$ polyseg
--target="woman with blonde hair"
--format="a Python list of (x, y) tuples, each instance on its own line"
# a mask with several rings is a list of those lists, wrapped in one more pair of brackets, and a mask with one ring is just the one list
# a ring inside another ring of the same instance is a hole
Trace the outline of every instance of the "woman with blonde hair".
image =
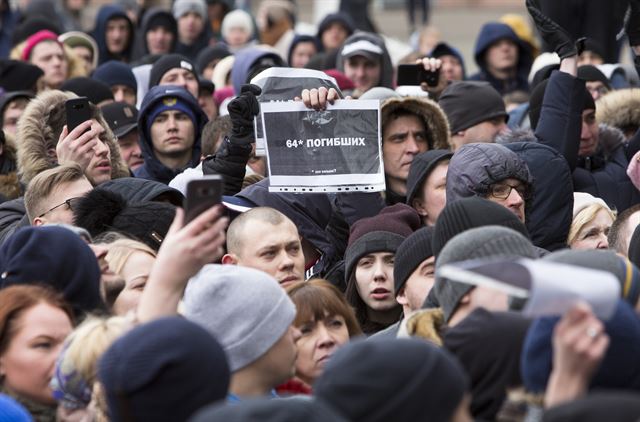
[(616, 213), (610, 209), (603, 200), (586, 193), (579, 192), (575, 192), (574, 197), (573, 218), (567, 241), (568, 246), (572, 249), (582, 250), (589, 249), (608, 249), (609, 246), (607, 237), (611, 226), (616, 217)]
[(312, 385), (323, 371), (326, 364), (337, 349), (348, 342), (351, 338), (363, 335), (353, 310), (339, 290), (325, 279), (314, 279), (307, 282), (299, 282), (290, 286), (286, 289), (289, 296), (296, 306), (297, 313), (293, 325), (301, 331), (301, 338), (297, 341), (298, 353), (295, 365), (296, 369), (295, 378), (277, 389), (279, 393), (310, 394)]

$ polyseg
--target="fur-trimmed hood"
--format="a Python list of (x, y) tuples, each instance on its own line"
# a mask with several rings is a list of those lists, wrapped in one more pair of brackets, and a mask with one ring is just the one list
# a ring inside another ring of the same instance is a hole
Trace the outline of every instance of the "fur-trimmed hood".
[[(57, 157), (49, 151), (55, 151), (58, 140), (49, 122), (51, 112), (60, 103), (78, 96), (74, 94), (57, 90), (50, 90), (39, 94), (35, 99), (31, 100), (19, 121), (16, 136), (18, 147), (17, 155), (18, 159), (18, 170), (22, 182), (26, 185), (39, 173), (57, 165)], [(129, 172), (125, 162), (121, 157), (117, 141), (100, 112), (97, 121), (106, 129), (101, 138), (109, 146), (112, 170), (112, 179), (129, 176)]]
[(605, 159), (609, 159), (614, 152), (618, 148), (624, 145), (626, 141), (624, 134), (619, 128), (605, 124), (599, 124), (599, 141), (598, 152), (604, 155)]
[(429, 138), (429, 150), (436, 149), (450, 149), (450, 130), (448, 120), (444, 112), (438, 104), (430, 99), (419, 97), (403, 97), (401, 98), (393, 97), (383, 101), (381, 109), (381, 125), (383, 129), (386, 125), (391, 115), (398, 110), (405, 110), (416, 115), (421, 116), (427, 127)]
[(623, 131), (640, 127), (640, 89), (635, 88), (633, 89), (623, 89), (611, 92), (599, 99), (596, 103), (596, 118), (599, 123), (615, 127)]

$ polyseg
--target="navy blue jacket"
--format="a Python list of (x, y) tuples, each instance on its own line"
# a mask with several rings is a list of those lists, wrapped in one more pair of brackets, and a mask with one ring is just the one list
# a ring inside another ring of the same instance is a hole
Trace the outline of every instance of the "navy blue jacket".
[[(135, 28), (133, 24), (122, 7), (118, 5), (105, 5), (100, 10), (96, 18), (96, 23), (92, 35), (98, 45), (99, 53), (99, 65), (111, 60), (115, 60), (128, 62), (130, 60), (134, 42)], [(125, 18), (129, 27), (129, 37), (125, 51), (119, 55), (111, 54), (108, 50), (105, 39), (107, 22), (115, 18)]]
[[(469, 77), (470, 80), (488, 81), (501, 95), (520, 90), (528, 92), (529, 88), (527, 77), (532, 63), (532, 55), (529, 46), (519, 38), (511, 28), (506, 24), (495, 22), (490, 22), (483, 26), (476, 42), (474, 54), (475, 60), (481, 71)], [(485, 60), (485, 54), (490, 45), (502, 39), (508, 39), (514, 42), (518, 47), (518, 57), (517, 70), (515, 78), (507, 80), (500, 80), (491, 75), (487, 68)]]
[(134, 172), (135, 177), (158, 181), (162, 183), (167, 184), (176, 176), (181, 173), (184, 169), (171, 169), (167, 167), (158, 160), (154, 153), (151, 137), (147, 128), (149, 113), (159, 101), (166, 97), (177, 97), (188, 104), (192, 110), (196, 118), (194, 130), (195, 138), (192, 151), (192, 157), (186, 168), (191, 167), (195, 167), (200, 163), (201, 145), (201, 136), (202, 130), (207, 121), (207, 117), (199, 106), (196, 99), (187, 91), (181, 87), (169, 85), (162, 86), (153, 86), (145, 96), (143, 100), (138, 118), (138, 124), (140, 136), (140, 144), (143, 155), (144, 164)]

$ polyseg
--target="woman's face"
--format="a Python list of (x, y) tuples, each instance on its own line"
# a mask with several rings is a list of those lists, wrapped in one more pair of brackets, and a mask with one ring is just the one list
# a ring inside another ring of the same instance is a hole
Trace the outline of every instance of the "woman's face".
[(31, 52), (30, 62), (43, 70), (45, 83), (48, 88), (59, 88), (67, 78), (68, 66), (67, 60), (62, 47), (57, 42), (51, 41), (43, 41), (36, 45)]
[(0, 357), (0, 373), (4, 376), (3, 387), (16, 394), (41, 403), (55, 404), (49, 384), (54, 372), (55, 362), (65, 339), (72, 332), (72, 324), (66, 313), (62, 310), (45, 303), (39, 303), (25, 311), (15, 322), (16, 332), (10, 340), (7, 350)]
[(124, 280), (125, 284), (124, 288), (115, 300), (113, 307), (113, 313), (117, 315), (124, 315), (137, 308), (140, 298), (145, 286), (153, 264), (156, 258), (145, 252), (137, 251), (131, 254), (120, 272), (119, 276)]
[(301, 332), (301, 336), (296, 344), (298, 348), (298, 355), (296, 361), (296, 376), (311, 385), (322, 373), (326, 364), (337, 348), (341, 346), (349, 341), (349, 334), (345, 319), (344, 317), (337, 315), (326, 315), (325, 318), (319, 321), (309, 321), (297, 327)]
[(596, 213), (592, 221), (584, 225), (577, 235), (574, 241), (569, 245), (571, 249), (583, 250), (594, 249), (608, 249), (609, 246), (607, 237), (611, 226), (613, 222), (609, 214), (606, 210), (602, 209)]
[(377, 252), (366, 255), (359, 260), (356, 266), (355, 272), (356, 284), (358, 292), (363, 301), (367, 307), (375, 311), (386, 311), (398, 306), (394, 293), (394, 280), (393, 276), (394, 258), (394, 254), (387, 252)]

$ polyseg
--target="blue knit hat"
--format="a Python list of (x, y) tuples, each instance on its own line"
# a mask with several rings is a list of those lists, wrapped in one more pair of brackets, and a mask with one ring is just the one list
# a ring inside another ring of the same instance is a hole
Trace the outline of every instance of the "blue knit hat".
[(112, 60), (106, 62), (98, 67), (92, 74), (92, 78), (101, 82), (111, 87), (115, 85), (124, 85), (131, 88), (135, 91), (137, 91), (137, 82), (131, 68), (126, 64), (119, 61)]
[(187, 115), (190, 119), (195, 127), (197, 127), (197, 122), (196, 117), (191, 108), (187, 103), (180, 98), (175, 96), (166, 96), (158, 101), (148, 112), (147, 125), (147, 133), (151, 133), (151, 127), (156, 117), (161, 113), (166, 111), (175, 110), (179, 111)]

